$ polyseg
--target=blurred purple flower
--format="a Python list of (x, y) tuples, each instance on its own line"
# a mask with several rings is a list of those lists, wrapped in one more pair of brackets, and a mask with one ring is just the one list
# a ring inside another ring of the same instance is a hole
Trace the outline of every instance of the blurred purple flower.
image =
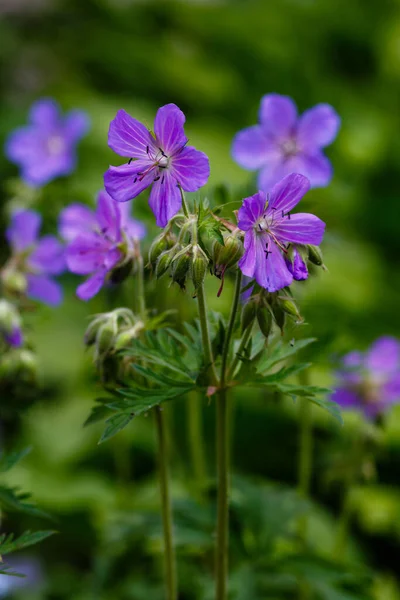
[(96, 212), (81, 204), (72, 204), (61, 212), (59, 222), (59, 230), (62, 237), (69, 243), (66, 252), (67, 266), (71, 272), (82, 275), (92, 275), (76, 289), (78, 297), (83, 300), (88, 300), (97, 294), (105, 283), (107, 275), (118, 265), (131, 256), (134, 246), (135, 240), (140, 240), (145, 236), (146, 230), (143, 224), (135, 220), (128, 214), (129, 206), (123, 208), (118, 204), (104, 191), (100, 191), (98, 195)]
[(298, 117), (296, 106), (290, 97), (270, 93), (262, 98), (259, 116), (260, 123), (240, 131), (234, 138), (232, 152), (234, 160), (243, 167), (250, 170), (259, 170), (258, 185), (259, 189), (266, 191), (285, 176), (294, 172), (302, 174), (310, 180), (311, 187), (325, 187), (332, 177), (332, 166), (321, 149), (332, 143), (336, 137), (340, 126), (340, 118), (329, 104), (320, 104), (308, 110)]
[(60, 176), (67, 175), (74, 170), (76, 162), (76, 146), (80, 139), (85, 135), (89, 128), (89, 118), (83, 111), (77, 110), (70, 111), (63, 117), (60, 113), (59, 105), (52, 99), (41, 99), (32, 106), (29, 115), (29, 124), (14, 131), (7, 139), (5, 149), (6, 156), (21, 168), (21, 177), (28, 184), (35, 186), (41, 186)]
[(24, 575), (22, 578), (8, 575), (0, 575), (0, 598), (8, 598), (12, 596), (15, 591), (25, 588), (32, 590), (41, 586), (43, 582), (43, 571), (40, 563), (34, 558), (30, 556), (21, 556), (17, 557), (11, 556), (6, 556), (5, 561), (11, 568), (11, 570)]
[(372, 419), (386, 410), (392, 405), (400, 402), (400, 341), (388, 335), (377, 339), (365, 353), (354, 351), (348, 354), (343, 358), (341, 370), (337, 374), (338, 384), (333, 395), (332, 399), (345, 409), (360, 409), (366, 417)]
[[(120, 156), (131, 158), (127, 164), (116, 167), (110, 167), (104, 176), (105, 189), (117, 202), (125, 202), (134, 198), (147, 188), (152, 185), (149, 202), (158, 226), (164, 227), (173, 216), (180, 211), (182, 201), (179, 186), (185, 191), (194, 192), (207, 183), (210, 171), (207, 155), (187, 145), (188, 140), (184, 133), (185, 115), (175, 104), (168, 104), (158, 109), (154, 125), (155, 136), (142, 124), (123, 110), (119, 110), (110, 125), (108, 141), (109, 146)], [(131, 163), (132, 158), (137, 160)]]
[(299, 174), (290, 174), (272, 188), (271, 194), (267, 196), (262, 190), (250, 197), (244, 199), (243, 204), (238, 213), (238, 227), (245, 232), (244, 245), (245, 252), (238, 264), (244, 275), (255, 278), (258, 284), (270, 292), (274, 292), (292, 283), (293, 275), (288, 268), (283, 255), (287, 253), (286, 243), (311, 244), (319, 245), (323, 237), (325, 225), (321, 220), (312, 214), (300, 213), (292, 215), (290, 211), (294, 208), (309, 189), (310, 185), (307, 178)]
[(40, 214), (32, 210), (23, 210), (15, 212), (12, 216), (11, 222), (6, 232), (6, 237), (12, 249), (12, 256), (5, 268), (19, 272), (25, 276), (27, 285), (26, 292), (27, 296), (33, 299), (38, 300), (46, 304), (56, 306), (62, 301), (62, 288), (57, 282), (53, 280), (52, 276), (61, 274), (65, 269), (64, 248), (55, 236), (46, 235), (39, 239), (39, 231), (42, 220)]

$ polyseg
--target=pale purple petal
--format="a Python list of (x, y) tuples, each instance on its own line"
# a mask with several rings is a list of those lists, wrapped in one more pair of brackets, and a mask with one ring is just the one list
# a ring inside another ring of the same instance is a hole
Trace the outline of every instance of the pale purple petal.
[(339, 387), (334, 392), (331, 398), (335, 402), (345, 409), (354, 408), (361, 408), (362, 404), (360, 399), (358, 395), (354, 392), (344, 387), (343, 388)]
[[(289, 271), (282, 255), (281, 251), (275, 243), (265, 235), (257, 235), (256, 240), (256, 263), (255, 276), (257, 283), (272, 293), (277, 291), (291, 284), (293, 280), (293, 276)], [(269, 255), (264, 251), (267, 249), (266, 238), (268, 241), (268, 247)]]
[(291, 169), (305, 176), (309, 179), (312, 188), (319, 187), (324, 187), (328, 185), (332, 178), (333, 172), (332, 166), (329, 160), (322, 152), (314, 151), (314, 153), (306, 154), (305, 152), (301, 152), (291, 159)]
[(86, 301), (90, 299), (96, 295), (100, 290), (104, 283), (105, 278), (106, 274), (106, 270), (103, 269), (98, 271), (84, 282), (83, 284), (79, 285), (76, 291), (77, 296), (82, 300)]
[(108, 271), (112, 270), (123, 257), (122, 253), (121, 252), (118, 248), (111, 248), (105, 255), (103, 265), (107, 271)]
[(119, 242), (122, 240), (121, 231), (121, 218), (117, 202), (105, 191), (100, 191), (97, 198), (96, 218), (102, 235), (103, 235), (115, 242)]
[(322, 241), (325, 229), (325, 223), (320, 219), (312, 214), (304, 213), (297, 213), (289, 217), (281, 218), (273, 225), (273, 232), (279, 240), (287, 242), (303, 244), (312, 244), (318, 246)]
[(388, 375), (399, 371), (400, 367), (400, 344), (398, 340), (389, 336), (384, 336), (375, 341), (366, 355), (364, 364), (365, 368), (373, 374), (379, 375)]
[(400, 372), (398, 372), (390, 378), (391, 379), (384, 384), (382, 390), (382, 396), (384, 401), (391, 404), (400, 402)]
[(63, 295), (61, 286), (50, 278), (43, 275), (27, 274), (27, 294), (29, 298), (40, 301), (51, 306), (56, 306), (61, 303)]
[(64, 129), (65, 135), (69, 141), (76, 142), (80, 140), (89, 131), (90, 127), (90, 120), (86, 112), (79, 110), (71, 110), (66, 116), (64, 120)]
[(121, 156), (135, 158), (147, 159), (148, 155), (147, 148), (154, 148), (154, 141), (148, 129), (141, 123), (132, 117), (124, 110), (119, 110), (115, 118), (111, 121), (108, 136), (108, 146)]
[(20, 164), (36, 159), (37, 156), (41, 151), (40, 141), (34, 128), (30, 127), (22, 127), (17, 129), (8, 136), (5, 145), (5, 154), (10, 161)]
[(11, 346), (16, 348), (22, 346), (24, 341), (22, 331), (20, 327), (18, 326), (14, 326), (11, 332), (5, 334), (5, 339), (7, 343)]
[(156, 136), (157, 143), (167, 156), (172, 156), (173, 155), (183, 148), (187, 141), (184, 131), (185, 115), (176, 105), (171, 103), (164, 106), (158, 109), (155, 119), (154, 128), (154, 132)]
[(31, 106), (29, 115), (29, 119), (32, 124), (41, 128), (51, 129), (55, 127), (58, 123), (60, 116), (59, 106), (55, 100), (49, 98), (45, 98), (39, 100)]
[(41, 223), (41, 216), (37, 212), (30, 210), (22, 210), (14, 213), (11, 218), (11, 222), (6, 231), (6, 238), (14, 250), (18, 252), (25, 250), (32, 246), (36, 243)]
[(48, 154), (38, 155), (36, 161), (23, 164), (22, 167), (22, 177), (25, 182), (33, 186), (39, 186), (44, 185), (57, 177), (69, 175), (74, 169), (76, 165), (76, 158), (74, 153), (69, 151), (56, 155), (52, 156)]
[(258, 188), (266, 192), (270, 192), (273, 187), (285, 177), (294, 171), (290, 168), (289, 161), (285, 161), (283, 156), (279, 154), (276, 154), (273, 159), (268, 161), (267, 165), (260, 170), (257, 181)]
[(61, 274), (65, 269), (66, 264), (65, 261), (64, 247), (55, 236), (48, 235), (41, 238), (38, 242), (35, 249), (30, 255), (28, 259), (28, 266), (40, 273), (42, 273), (53, 275)]
[(244, 275), (252, 279), (254, 276), (256, 265), (256, 233), (253, 228), (249, 228), (245, 233), (244, 242), (244, 253), (240, 260), (239, 259), (238, 265)]
[(173, 157), (172, 166), (173, 174), (177, 181), (182, 187), (184, 191), (191, 192), (196, 191), (207, 183), (210, 173), (209, 159), (203, 152), (199, 151), (192, 147), (185, 147), (183, 150)]
[(292, 173), (285, 177), (271, 189), (268, 210), (269, 213), (273, 209), (278, 213), (284, 212), (287, 213), (293, 209), (300, 201), (310, 188), (310, 183), (308, 179), (302, 175), (297, 173)]
[[(235, 161), (242, 167), (252, 170), (258, 169), (265, 165), (273, 164), (281, 160), (282, 154), (277, 144), (263, 129), (260, 125), (255, 125), (238, 132), (234, 138), (232, 148), (232, 154)], [(261, 189), (270, 189), (262, 187)]]
[[(124, 224), (123, 228), (129, 238), (139, 240), (143, 239), (146, 235), (147, 231), (145, 225), (141, 222), (134, 219), (130, 219)], [(121, 206), (125, 206), (122, 203)]]
[(313, 150), (317, 148), (322, 148), (332, 143), (336, 137), (340, 126), (340, 118), (334, 109), (329, 104), (319, 104), (303, 113), (298, 122), (297, 129), (297, 142), (302, 149), (309, 149)]
[(275, 137), (280, 138), (288, 137), (293, 133), (297, 118), (297, 109), (292, 99), (289, 97), (276, 94), (270, 94), (263, 97), (261, 101), (261, 105), (259, 115), (260, 122), (265, 132)]
[(96, 227), (97, 221), (96, 223), (95, 212), (87, 206), (82, 204), (74, 203), (62, 210), (59, 219), (59, 231), (61, 236), (67, 241), (71, 241), (78, 236), (78, 235)]
[(267, 200), (266, 195), (263, 191), (260, 191), (250, 197), (245, 198), (241, 207), (238, 212), (238, 226), (242, 231), (246, 231), (254, 227), (258, 219), (264, 214)]
[(69, 245), (66, 250), (66, 258), (68, 269), (73, 273), (85, 275), (96, 271), (103, 266), (107, 254), (111, 248), (110, 242), (94, 232), (88, 232), (77, 236)]
[(344, 366), (350, 369), (356, 369), (361, 367), (363, 362), (363, 356), (361, 352), (357, 351), (352, 351), (344, 356), (342, 362)]
[(170, 219), (179, 212), (182, 202), (180, 191), (174, 178), (169, 172), (166, 172), (164, 178), (154, 183), (151, 192), (149, 199), (149, 204), (156, 218), (156, 224), (160, 227), (165, 227)]
[(153, 165), (150, 161), (134, 161), (129, 166), (128, 164), (116, 167), (111, 166), (104, 175), (104, 186), (109, 195), (115, 200), (119, 202), (126, 202), (136, 197), (145, 189), (150, 186), (156, 176), (153, 168), (145, 176), (137, 174), (144, 173)]
[(306, 280), (308, 277), (308, 270), (307, 266), (305, 262), (302, 258), (299, 252), (294, 248), (293, 254), (293, 258), (294, 259), (290, 260), (285, 257), (286, 265), (289, 271), (293, 276), (294, 279), (298, 281), (302, 280)]

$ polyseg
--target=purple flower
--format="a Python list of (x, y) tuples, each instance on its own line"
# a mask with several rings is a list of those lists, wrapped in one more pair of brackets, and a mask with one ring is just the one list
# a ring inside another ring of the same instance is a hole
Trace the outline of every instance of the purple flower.
[(286, 254), (285, 259), (286, 265), (289, 271), (292, 275), (295, 280), (306, 280), (308, 277), (308, 270), (306, 262), (303, 259), (298, 249), (294, 245), (293, 252), (290, 259)]
[(343, 358), (341, 370), (337, 374), (338, 384), (332, 397), (343, 409), (360, 409), (368, 418), (372, 419), (389, 408), (393, 404), (400, 402), (400, 342), (393, 337), (385, 336), (376, 340), (372, 345), (369, 350), (364, 353), (354, 351), (348, 354)]
[(41, 224), (41, 216), (33, 210), (22, 210), (14, 213), (6, 233), (6, 237), (12, 248), (12, 256), (5, 268), (5, 271), (21, 273), (26, 277), (26, 293), (28, 297), (42, 302), (46, 304), (56, 306), (62, 301), (62, 288), (57, 282), (53, 280), (52, 276), (61, 274), (65, 269), (64, 248), (54, 235), (46, 235), (39, 239), (39, 231)]
[(319, 104), (298, 117), (296, 105), (289, 97), (271, 93), (262, 98), (259, 116), (260, 123), (240, 131), (234, 138), (232, 151), (234, 160), (244, 168), (251, 170), (259, 170), (258, 185), (259, 189), (266, 191), (288, 174), (295, 172), (302, 174), (310, 180), (311, 187), (325, 187), (332, 177), (332, 166), (321, 149), (333, 142), (337, 135), (341, 119), (329, 104)]
[(245, 232), (244, 245), (245, 252), (238, 264), (244, 275), (255, 278), (258, 284), (270, 292), (274, 292), (292, 283), (293, 275), (286, 263), (284, 257), (287, 253), (286, 243), (319, 245), (323, 237), (325, 225), (321, 220), (312, 214), (300, 213), (292, 215), (290, 211), (294, 208), (309, 189), (310, 184), (307, 178), (299, 174), (291, 174), (275, 185), (268, 197), (263, 190), (248, 198), (244, 199), (243, 204), (238, 213), (238, 227)]
[[(184, 133), (185, 115), (175, 104), (169, 104), (160, 108), (157, 112), (154, 125), (154, 136), (146, 127), (123, 110), (119, 110), (115, 118), (110, 125), (108, 141), (109, 146), (119, 155), (130, 158), (129, 163), (118, 167), (110, 167), (104, 176), (105, 189), (117, 202), (125, 202), (134, 198), (147, 188), (152, 185), (149, 202), (158, 226), (164, 227), (173, 216), (180, 210), (182, 202), (179, 186), (185, 191), (194, 192), (207, 183), (210, 171), (208, 158), (205, 154), (187, 145), (188, 140)], [(130, 159), (136, 159), (133, 163)]]
[(87, 116), (83, 111), (74, 110), (66, 114), (65, 117), (61, 116), (59, 107), (53, 99), (41, 99), (32, 106), (29, 115), (29, 124), (14, 131), (6, 141), (5, 152), (9, 160), (20, 166), (22, 179), (28, 184), (35, 186), (44, 185), (57, 177), (70, 174), (75, 169), (76, 159), (76, 145), (89, 129), (89, 121)]
[(59, 224), (60, 233), (68, 243), (66, 254), (67, 266), (71, 272), (82, 275), (92, 275), (76, 289), (78, 297), (83, 300), (88, 300), (97, 294), (106, 281), (107, 276), (115, 267), (120, 266), (132, 256), (134, 248), (135, 241), (143, 238), (146, 232), (144, 225), (130, 217), (127, 210), (116, 203), (105, 191), (101, 191), (98, 195), (96, 211), (92, 211), (89, 207), (81, 204), (72, 204), (61, 212)]

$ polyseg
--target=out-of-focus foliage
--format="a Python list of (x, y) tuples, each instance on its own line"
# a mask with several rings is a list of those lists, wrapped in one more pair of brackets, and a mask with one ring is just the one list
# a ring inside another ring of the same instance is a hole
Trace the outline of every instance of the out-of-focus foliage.
[[(206, 193), (211, 197), (213, 184), (225, 183), (235, 209), (245, 190), (254, 192), (253, 176), (236, 166), (229, 154), (234, 132), (255, 122), (261, 95), (270, 92), (292, 95), (301, 111), (320, 102), (330, 102), (343, 118), (338, 139), (327, 152), (335, 168), (331, 186), (308, 193), (301, 210), (317, 213), (329, 225), (323, 247), (328, 273), (317, 275), (295, 290), (306, 322), (295, 335), (319, 338), (300, 358), (314, 361), (312, 384), (323, 387), (330, 386), (336, 354), (365, 346), (381, 334), (400, 335), (399, 205), (400, 197), (400, 111), (400, 5), (394, 0), (375, 2), (335, 0), (206, 1), (70, 0), (0, 0), (0, 143), (13, 128), (25, 122), (28, 106), (40, 96), (55, 96), (63, 108), (83, 107), (90, 114), (93, 129), (80, 146), (78, 168), (71, 178), (55, 181), (41, 191), (28, 190), (18, 182), (16, 169), (0, 154), (1, 227), (4, 231), (7, 210), (23, 202), (43, 211), (46, 230), (54, 231), (59, 210), (73, 200), (92, 204), (106, 168), (118, 159), (107, 147), (107, 126), (119, 107), (151, 125), (157, 106), (173, 101), (185, 111), (189, 140), (210, 156), (212, 176)], [(94, 397), (102, 395), (82, 342), (88, 315), (132, 303), (133, 283), (101, 295), (86, 306), (75, 298), (76, 279), (65, 275), (66, 301), (59, 311), (41, 308), (27, 317), (28, 335), (40, 358), (40, 393), (29, 399), (2, 398), (2, 445), (8, 448), (33, 445), (33, 452), (4, 476), (5, 486), (31, 490), (39, 506), (57, 517), (58, 534), (31, 551), (41, 558), (45, 576), (40, 587), (17, 588), (16, 599), (137, 600), (162, 597), (161, 535), (151, 417), (140, 416), (106, 445), (97, 446), (101, 424), (82, 429)], [(236, 395), (232, 459), (237, 471), (247, 476), (235, 484), (232, 499), (232, 588), (235, 599), (292, 598), (299, 578), (311, 586), (318, 598), (373, 598), (393, 600), (400, 598), (398, 565), (400, 493), (400, 408), (396, 407), (384, 418), (382, 439), (373, 452), (377, 462), (352, 495), (353, 524), (350, 563), (340, 570), (331, 558), (346, 471), (346, 454), (361, 425), (358, 416), (346, 415), (343, 429), (315, 406), (315, 469), (312, 482), (314, 503), (306, 508), (294, 493), (298, 439), (297, 405), (291, 400), (250, 390)], [(213, 513), (200, 494), (197, 506), (192, 498), (199, 494), (190, 459), (186, 401), (182, 398), (166, 409), (171, 427), (173, 488), (182, 598), (209, 598), (212, 566)], [(150, 282), (148, 304), (162, 310), (177, 309), (184, 318), (194, 318), (195, 302), (164, 280)], [(202, 402), (209, 485), (204, 489), (209, 499), (213, 497), (213, 402)], [(308, 557), (298, 558), (293, 518), (307, 508), (310, 520)], [(6, 532), (40, 529), (41, 523), (31, 515), (9, 513), (2, 526)], [(226, 314), (232, 283), (228, 278), (221, 298), (216, 297), (220, 282), (214, 278), (208, 285), (210, 309)], [(144, 193), (134, 204), (134, 214), (148, 222), (151, 240), (156, 232)], [(0, 257), (4, 259), (8, 250), (2, 237)]]

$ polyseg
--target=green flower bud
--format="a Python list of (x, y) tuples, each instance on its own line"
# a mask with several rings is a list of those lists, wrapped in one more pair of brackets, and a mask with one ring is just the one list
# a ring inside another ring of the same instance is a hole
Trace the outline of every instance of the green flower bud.
[(129, 346), (131, 341), (137, 338), (144, 329), (144, 324), (140, 321), (128, 329), (122, 331), (117, 335), (114, 346), (114, 351), (119, 351)]
[(100, 318), (96, 318), (90, 323), (85, 332), (84, 337), (84, 344), (89, 347), (93, 345), (95, 342), (97, 333), (100, 327), (102, 322)]
[(172, 262), (172, 280), (177, 283), (183, 290), (185, 287), (186, 278), (190, 270), (191, 266), (192, 254), (192, 250), (191, 246), (187, 246), (175, 255)]
[(258, 302), (256, 299), (250, 298), (244, 306), (242, 310), (241, 319), (241, 325), (242, 333), (255, 321), (258, 304)]
[(202, 284), (204, 280), (207, 271), (208, 259), (201, 247), (195, 244), (192, 249), (192, 279), (195, 290), (197, 290)]
[(280, 329), (283, 336), (283, 331), (285, 323), (286, 314), (282, 307), (279, 303), (275, 301), (275, 302), (272, 303), (271, 307), (274, 319), (277, 325)]
[(279, 303), (283, 311), (289, 315), (296, 318), (296, 320), (301, 321), (303, 320), (300, 314), (297, 306), (293, 300), (292, 298), (286, 297), (279, 297)]
[(1, 330), (7, 333), (11, 333), (15, 327), (20, 327), (21, 323), (21, 320), (18, 312), (14, 305), (7, 301), (1, 298), (0, 303), (0, 330)]
[(118, 332), (117, 325), (117, 319), (111, 318), (100, 326), (97, 333), (96, 338), (96, 351), (99, 356), (103, 356), (110, 352), (113, 348), (116, 336)]
[(35, 354), (28, 350), (24, 349), (19, 351), (19, 369), (34, 379), (37, 376), (38, 364), (37, 358)]
[(175, 245), (175, 241), (171, 235), (163, 232), (155, 238), (149, 250), (149, 262), (151, 266), (155, 267), (158, 259), (162, 253), (170, 249)]
[(321, 251), (319, 247), (317, 246), (311, 245), (307, 245), (308, 253), (308, 258), (310, 262), (318, 266), (323, 266), (323, 256)]
[(237, 263), (244, 251), (243, 244), (239, 236), (238, 230), (235, 232), (224, 233), (224, 245), (222, 245), (216, 240), (213, 245), (212, 256), (214, 267), (214, 273), (217, 277), (221, 278), (226, 270)]
[(20, 295), (25, 293), (27, 288), (27, 280), (24, 274), (17, 271), (13, 269), (7, 268), (1, 274), (1, 278), (5, 289), (11, 294), (16, 294)]
[(273, 321), (271, 312), (268, 306), (259, 304), (256, 311), (257, 320), (261, 331), (265, 338), (268, 339), (272, 329), (272, 325)]
[(159, 257), (156, 264), (155, 274), (157, 279), (158, 279), (167, 272), (171, 265), (172, 261), (174, 257), (183, 247), (179, 244), (175, 244), (171, 249), (163, 252)]

